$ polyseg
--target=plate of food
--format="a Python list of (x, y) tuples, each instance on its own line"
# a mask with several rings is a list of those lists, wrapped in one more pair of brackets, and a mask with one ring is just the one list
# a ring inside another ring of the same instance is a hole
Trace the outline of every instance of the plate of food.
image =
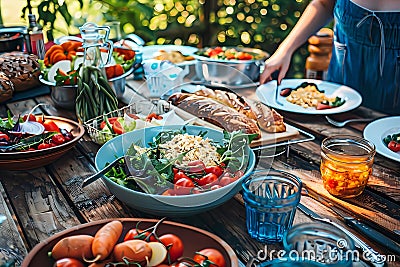
[(71, 120), (65, 118), (52, 116), (30, 115), (27, 122), (28, 117), (15, 119), (9, 118), (1, 120), (0, 133), (0, 170), (23, 170), (37, 168), (48, 164), (54, 161), (63, 155), (75, 145), (85, 132), (83, 126)]
[(376, 152), (386, 157), (396, 161), (400, 162), (400, 116), (393, 116), (391, 117), (387, 117), (373, 121), (367, 125), (363, 132), (364, 138), (368, 140), (373, 143), (376, 147)]
[(145, 46), (141, 48), (142, 56), (144, 60), (150, 59), (165, 60), (175, 64), (184, 64), (193, 63), (195, 58), (192, 55), (199, 50), (195, 47), (176, 45), (151, 45), (149, 46)]
[[(221, 238), (204, 230), (191, 226), (173, 222), (153, 219), (129, 218), (101, 220), (88, 223), (65, 230), (50, 237), (37, 245), (32, 249), (24, 260), (21, 266), (25, 267), (64, 266), (145, 266), (193, 266), (197, 266), (238, 267), (238, 260), (232, 248)], [(210, 265), (211, 260), (214, 264)], [(131, 264), (123, 264), (128, 262)]]
[(279, 86), (278, 92), (276, 81), (272, 81), (262, 85), (257, 88), (256, 93), (257, 97), (265, 104), (271, 107), (282, 110), (292, 112), (306, 114), (335, 114), (349, 111), (358, 107), (362, 101), (361, 95), (355, 90), (347, 86), (321, 80), (305, 79), (284, 79)]

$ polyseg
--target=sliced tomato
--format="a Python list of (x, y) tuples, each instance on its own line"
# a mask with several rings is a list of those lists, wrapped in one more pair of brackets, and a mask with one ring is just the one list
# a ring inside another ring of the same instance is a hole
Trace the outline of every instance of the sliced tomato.
[(122, 75), (123, 73), (124, 75), (124, 70), (122, 66), (123, 65), (117, 64), (116, 64), (114, 68), (114, 77), (117, 77)]
[(388, 143), (388, 148), (394, 152), (399, 152), (400, 150), (400, 143), (397, 142), (393, 140)]
[(64, 258), (57, 260), (57, 262), (52, 266), (59, 267), (84, 267), (85, 265), (83, 263), (76, 259), (72, 258)]
[(331, 106), (326, 104), (320, 103), (318, 103), (316, 109), (319, 110), (329, 109), (333, 107)]
[(111, 79), (111, 78), (115, 77), (115, 65), (110, 65), (112, 66), (107, 66), (105, 67), (106, 75), (107, 79)]
[(0, 140), (3, 139), (7, 141), (9, 141), (9, 136), (7, 134), (1, 133), (0, 134)]
[(51, 120), (48, 119), (43, 122), (43, 125), (46, 131), (53, 132), (60, 132), (60, 130), (56, 123), (52, 120)]
[(112, 125), (112, 128), (115, 134), (123, 134), (124, 132), (123, 126), (122, 125), (118, 119), (117, 120), (116, 119)]
[[(114, 125), (112, 124), (120, 117), (110, 117), (112, 118), (108, 118), (108, 120), (110, 124), (110, 125)], [(104, 122), (101, 122), (100, 127), (100, 129), (103, 129), (106, 125), (106, 121), (102, 121)]]
[[(32, 114), (29, 114), (29, 120), (30, 121), (32, 121), (36, 122), (36, 116)], [(24, 122), (27, 121), (28, 115), (28, 114), (26, 114), (23, 116), (23, 120)]]

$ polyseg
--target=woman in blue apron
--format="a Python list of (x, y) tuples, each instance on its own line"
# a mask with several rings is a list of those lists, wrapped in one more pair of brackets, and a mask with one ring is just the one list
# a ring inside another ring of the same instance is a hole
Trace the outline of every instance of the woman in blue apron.
[(277, 50), (266, 62), (264, 71), (260, 77), (260, 84), (271, 80), (271, 75), (274, 71), (279, 70), (278, 82), (282, 80), (288, 69), (293, 52), (313, 34), (330, 21), (333, 13), (335, 19), (334, 34), (334, 44), (331, 61), (328, 71), (328, 80), (334, 82), (347, 85), (359, 91), (363, 98), (363, 105), (370, 108), (390, 114), (400, 115), (400, 0), (314, 0), (307, 7), (299, 21), (288, 36), (281, 44)]

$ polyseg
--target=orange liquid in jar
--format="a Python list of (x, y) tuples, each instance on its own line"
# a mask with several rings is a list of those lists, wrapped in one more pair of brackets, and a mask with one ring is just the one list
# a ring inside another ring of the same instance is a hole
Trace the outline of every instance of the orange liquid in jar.
[(341, 146), (338, 150), (350, 153), (349, 157), (344, 154), (337, 154), (327, 153), (327, 151), (321, 153), (322, 156), (321, 161), (321, 175), (325, 189), (331, 194), (343, 198), (348, 198), (357, 196), (361, 194), (367, 184), (369, 176), (371, 175), (372, 171), (373, 158), (367, 155), (359, 156), (351, 156), (353, 154), (363, 155), (356, 152), (357, 148), (345, 146)]

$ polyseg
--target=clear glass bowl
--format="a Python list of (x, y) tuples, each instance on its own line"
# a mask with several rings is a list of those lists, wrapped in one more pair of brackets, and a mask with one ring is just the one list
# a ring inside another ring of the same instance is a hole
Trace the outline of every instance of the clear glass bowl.
[(354, 242), (341, 230), (329, 224), (323, 223), (304, 223), (293, 226), (289, 231), (285, 233), (283, 240), (283, 245), (287, 255), (294, 261), (303, 261), (305, 260), (317, 262), (325, 265), (339, 267), (344, 267), (351, 266), (357, 255), (353, 254), (358, 252), (355, 248)]

